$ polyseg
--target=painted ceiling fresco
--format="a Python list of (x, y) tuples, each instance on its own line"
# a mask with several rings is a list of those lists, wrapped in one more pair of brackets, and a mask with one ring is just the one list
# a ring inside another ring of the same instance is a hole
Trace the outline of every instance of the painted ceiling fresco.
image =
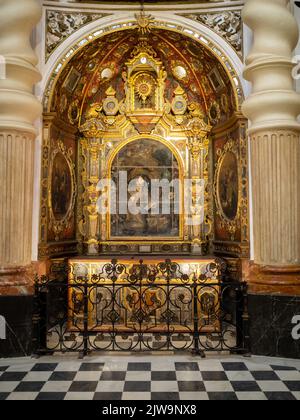
[[(132, 58), (132, 54), (139, 41), (139, 37), (136, 29), (121, 31), (108, 35), (97, 40), (85, 47), (75, 55), (64, 69), (58, 80), (51, 104), (51, 112), (57, 112), (61, 119), (77, 127), (85, 122), (85, 115), (93, 104), (102, 102), (106, 95), (107, 89), (111, 87), (116, 91), (116, 96), (119, 101), (123, 100), (125, 96), (124, 68), (127, 62)], [(225, 122), (238, 107), (231, 82), (221, 63), (201, 44), (181, 34), (160, 29), (154, 29), (149, 36), (147, 41), (162, 62), (167, 75), (165, 91), (165, 99), (170, 102), (176, 88), (181, 87), (185, 92), (190, 102), (196, 102), (201, 106), (204, 113), (213, 125)]]

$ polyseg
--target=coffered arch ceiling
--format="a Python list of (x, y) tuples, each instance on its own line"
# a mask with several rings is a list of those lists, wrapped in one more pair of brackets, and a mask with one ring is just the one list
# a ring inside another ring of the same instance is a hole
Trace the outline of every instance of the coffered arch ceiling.
[[(139, 35), (136, 28), (113, 33), (96, 40), (82, 49), (71, 59), (62, 72), (55, 86), (48, 111), (57, 112), (60, 119), (73, 125), (82, 125), (85, 121), (85, 116), (91, 105), (102, 102), (106, 95), (107, 88), (112, 87), (116, 92), (117, 99), (121, 101), (124, 97), (124, 85), (123, 72), (125, 65), (130, 59), (135, 48), (139, 42)], [(233, 82), (228, 75), (220, 61), (202, 44), (184, 35), (171, 31), (154, 28), (146, 41), (153, 49), (162, 63), (167, 73), (165, 95), (166, 101), (171, 101), (174, 92), (179, 85), (184, 90), (190, 102), (195, 102), (201, 105), (203, 112), (214, 126), (225, 122), (234, 112), (240, 110)]]

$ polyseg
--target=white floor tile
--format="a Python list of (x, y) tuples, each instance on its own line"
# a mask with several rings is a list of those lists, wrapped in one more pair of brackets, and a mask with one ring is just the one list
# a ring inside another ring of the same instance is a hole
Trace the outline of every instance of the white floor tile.
[(123, 381), (101, 381), (97, 386), (96, 392), (123, 392), (125, 382)]
[(300, 372), (296, 371), (276, 371), (277, 376), (283, 381), (299, 381), (300, 383)]
[(240, 382), (249, 381), (255, 381), (255, 380), (250, 372), (246, 372), (241, 371), (237, 372), (228, 372), (227, 370), (226, 375), (227, 376), (229, 381), (236, 381)]
[(205, 401), (209, 400), (208, 394), (204, 392), (181, 392), (180, 395), (180, 400), (191, 401), (196, 401), (202, 400), (200, 401)]
[(285, 385), (285, 384), (279, 381), (257, 381), (257, 383), (263, 392), (290, 392), (286, 386)]
[(122, 396), (122, 400), (130, 401), (134, 401), (143, 400), (147, 401), (151, 400), (151, 393), (147, 393), (139, 392), (134, 393), (128, 392), (129, 393), (124, 392)]
[(35, 400), (39, 393), (38, 392), (32, 393), (34, 392), (17, 392), (15, 393), (11, 393), (7, 399), (7, 400), (11, 400), (28, 401), (26, 400), (30, 401)]
[(176, 374), (177, 380), (180, 381), (202, 381), (202, 376), (200, 372), (194, 371), (177, 371)]
[(151, 391), (154, 392), (178, 392), (178, 382), (168, 381), (153, 381), (151, 384)]
[(2, 393), (13, 392), (19, 384), (19, 382), (1, 382), (0, 380), (0, 393)]
[(33, 364), (16, 364), (12, 366), (11, 366), (5, 371), (8, 372), (30, 372), (34, 366), (34, 362)]
[(94, 393), (83, 392), (79, 393), (75, 392), (68, 392), (64, 399), (67, 400), (93, 400), (94, 396)]
[(93, 372), (81, 371), (77, 373), (74, 379), (74, 381), (90, 381), (92, 382), (99, 381), (102, 373), (101, 371), (97, 372)]
[(24, 378), (22, 381), (25, 382), (29, 382), (27, 381), (34, 382), (47, 382), (52, 374), (52, 372), (29, 372)]
[(237, 392), (236, 394), (239, 400), (244, 401), (266, 401), (267, 399), (267, 398), (264, 393), (256, 392)]
[(142, 381), (146, 382), (151, 381), (151, 372), (145, 371), (143, 372), (131, 371), (126, 373), (126, 381)]
[(209, 382), (205, 382), (206, 391), (209, 392), (234, 392), (233, 388), (229, 382), (217, 381), (207, 381)]
[(68, 392), (72, 384), (72, 382), (70, 381), (50, 381), (45, 384), (42, 389), (41, 392)]

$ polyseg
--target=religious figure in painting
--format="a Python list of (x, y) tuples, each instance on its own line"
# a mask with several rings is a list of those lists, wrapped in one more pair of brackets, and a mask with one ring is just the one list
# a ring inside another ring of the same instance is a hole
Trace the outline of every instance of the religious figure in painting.
[(59, 152), (55, 157), (53, 163), (52, 175), (51, 196), (52, 208), (53, 214), (56, 220), (62, 220), (66, 215), (69, 209), (71, 198), (71, 188), (72, 190), (70, 170), (67, 162), (64, 156)]
[(220, 205), (225, 216), (230, 220), (234, 220), (237, 214), (238, 206), (239, 185), (238, 182), (238, 166), (236, 156), (232, 152), (228, 152), (224, 157), (223, 161), (220, 168), (218, 184)]
[[(128, 185), (132, 185), (128, 194), (128, 210), (127, 214), (122, 214), (117, 210), (117, 215), (111, 215), (111, 229), (112, 237), (179, 237), (179, 215), (174, 212), (175, 204), (171, 202), (171, 207), (168, 214), (163, 214), (162, 210), (165, 197), (161, 188), (161, 190), (158, 197), (153, 196), (151, 187), (154, 180), (159, 182), (162, 180), (166, 180), (170, 183), (174, 180), (179, 178), (179, 172), (178, 163), (170, 150), (160, 142), (148, 139), (143, 139), (133, 142), (121, 149), (114, 162), (112, 170), (112, 178), (116, 184), (118, 184), (120, 172), (126, 172)], [(130, 209), (130, 203), (137, 203), (142, 210), (134, 214)], [(171, 187), (170, 189), (168, 199), (174, 195)]]

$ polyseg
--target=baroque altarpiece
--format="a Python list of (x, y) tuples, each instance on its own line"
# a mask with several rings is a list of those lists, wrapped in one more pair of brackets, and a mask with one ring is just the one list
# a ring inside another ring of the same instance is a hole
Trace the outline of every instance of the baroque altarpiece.
[[(216, 53), (198, 42), (176, 32), (157, 28), (150, 17), (144, 26), (142, 21), (125, 31), (117, 31), (101, 38), (80, 49), (49, 85), (44, 121), (44, 138), (40, 258), (79, 254), (87, 256), (116, 255), (211, 255), (215, 252), (234, 257), (248, 256), (248, 196), (246, 123), (240, 113), (242, 90), (237, 84), (233, 68), (228, 68), (216, 57)], [(181, 190), (177, 199), (180, 212), (175, 214), (172, 207), (169, 215), (124, 215), (117, 211), (99, 215), (99, 199), (110, 207), (111, 187), (99, 191), (99, 180), (114, 180), (117, 187), (120, 171), (127, 171), (128, 183), (133, 179), (140, 179), (150, 184), (153, 179), (181, 180)], [(190, 207), (186, 208), (184, 185), (186, 179), (203, 181), (202, 200), (193, 192)]]
[[(72, 58), (60, 64), (49, 83), (45, 99), (41, 210), (40, 259), (56, 261), (68, 260), (70, 292), (69, 301), (69, 328), (80, 328), (83, 293), (75, 291), (77, 282), (83, 277), (90, 282), (103, 271), (111, 258), (116, 257), (130, 274), (139, 269), (138, 258), (143, 259), (149, 270), (161, 261), (168, 259), (177, 260), (182, 270), (187, 270), (185, 286), (176, 285), (175, 312), (186, 313), (184, 323), (191, 328), (194, 311), (190, 308), (189, 288), (195, 275), (212, 284), (218, 281), (220, 273), (215, 271), (213, 277), (205, 277), (216, 255), (230, 258), (232, 272), (237, 272), (240, 260), (248, 257), (248, 156), (246, 134), (246, 122), (239, 111), (243, 96), (239, 79), (228, 58), (209, 41), (192, 38), (178, 29), (163, 29), (163, 24), (142, 13), (135, 22), (120, 30), (107, 28), (108, 33), (90, 42), (86, 39), (70, 52)], [(105, 295), (97, 286), (91, 299), (90, 324), (105, 332), (116, 322), (121, 331), (134, 328), (129, 322), (144, 322), (149, 308), (159, 331), (167, 303), (164, 299), (167, 283), (159, 289), (149, 284), (149, 279), (141, 279), (140, 290), (120, 278), (120, 291), (116, 303), (120, 309), (116, 321), (110, 295), (115, 285), (107, 278)], [(137, 180), (136, 190), (131, 191), (131, 197), (140, 192), (138, 183), (150, 185), (154, 180), (179, 181), (180, 190), (170, 189), (166, 194), (162, 188), (155, 200), (149, 196), (149, 210), (140, 215), (121, 211), (123, 193), (132, 180)], [(204, 327), (208, 331), (219, 331), (219, 324), (210, 317), (212, 309), (218, 311), (219, 287), (204, 287), (198, 303)], [(152, 207), (162, 208), (166, 199), (172, 197), (168, 213), (152, 213)], [(126, 173), (125, 186), (120, 187), (120, 173)], [(99, 211), (103, 205), (109, 210), (105, 213)], [(146, 316), (141, 321), (137, 315), (142, 313)], [(150, 316), (148, 328), (154, 320)], [(186, 301), (186, 308), (179, 305)], [(113, 312), (114, 320), (109, 319)]]

